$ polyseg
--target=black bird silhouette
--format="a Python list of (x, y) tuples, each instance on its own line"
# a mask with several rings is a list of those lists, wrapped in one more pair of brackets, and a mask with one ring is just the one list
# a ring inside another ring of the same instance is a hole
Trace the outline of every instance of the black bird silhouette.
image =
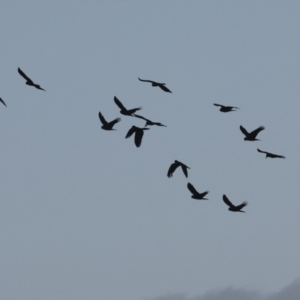
[(214, 103), (214, 105), (220, 107), (220, 111), (223, 112), (224, 112), (237, 111), (233, 109), (239, 109), (238, 107), (228, 106), (226, 106)]
[(113, 129), (113, 126), (117, 123), (121, 121), (121, 119), (119, 118), (117, 118), (110, 122), (107, 122), (104, 117), (101, 113), (100, 111), (99, 113), (99, 118), (101, 122), (104, 125), (101, 128), (105, 130), (115, 130), (117, 129)]
[(121, 114), (129, 116), (133, 116), (133, 114), (137, 111), (142, 109), (141, 107), (128, 110), (127, 110), (121, 102), (117, 97), (114, 97), (114, 101), (119, 108), (121, 109), (120, 112)]
[(265, 153), (266, 154), (266, 158), (270, 157), (271, 158), (281, 158), (285, 159), (285, 156), (273, 154), (265, 151), (261, 151), (261, 150), (257, 148), (257, 151), (261, 153)]
[(141, 145), (142, 139), (144, 134), (144, 130), (149, 130), (149, 128), (141, 128), (134, 126), (132, 126), (129, 130), (125, 138), (129, 138), (130, 137), (135, 133), (135, 139), (134, 139), (136, 147), (140, 147)]
[(188, 182), (187, 186), (189, 190), (193, 195), (190, 197), (197, 200), (208, 200), (207, 198), (203, 198), (210, 192), (208, 191), (206, 191), (202, 193), (199, 193), (190, 182), (189, 184)]
[(154, 87), (158, 86), (159, 87), (164, 91), (167, 92), (172, 93), (165, 85), (167, 84), (163, 83), (159, 83), (154, 81), (149, 80), (145, 80), (138, 78), (139, 80), (143, 82), (147, 82), (152, 83), (153, 88)]
[(162, 124), (162, 123), (157, 122), (153, 122), (150, 120), (145, 118), (145, 117), (135, 114), (134, 115), (135, 117), (145, 120), (146, 122), (145, 126), (149, 126), (147, 125), (151, 126), (154, 125), (167, 127), (167, 126)]
[(6, 106), (7, 106), (3, 99), (1, 98), (0, 97), (0, 102), (4, 103), (2, 104)]
[(237, 206), (233, 205), (224, 193), (223, 198), (223, 200), (225, 204), (229, 206), (229, 211), (237, 212), (241, 212), (245, 213), (245, 212), (241, 210), (244, 207), (248, 204), (247, 202), (243, 202), (243, 203)]
[(40, 85), (34, 83), (19, 67), (18, 69), (18, 73), (26, 80), (26, 84), (30, 86), (33, 86), (38, 89), (45, 91), (44, 89), (40, 87)]
[(244, 140), (247, 141), (261, 141), (258, 139), (256, 139), (256, 137), (260, 131), (261, 131), (265, 129), (265, 127), (261, 126), (258, 128), (249, 133), (247, 131), (243, 126), (240, 126), (240, 129), (245, 136)]
[(188, 173), (187, 169), (191, 169), (189, 167), (182, 163), (176, 160), (175, 160), (173, 164), (171, 164), (171, 166), (169, 168), (167, 175), (169, 178), (172, 177), (174, 172), (177, 168), (177, 167), (181, 166), (182, 170), (186, 177), (188, 177)]

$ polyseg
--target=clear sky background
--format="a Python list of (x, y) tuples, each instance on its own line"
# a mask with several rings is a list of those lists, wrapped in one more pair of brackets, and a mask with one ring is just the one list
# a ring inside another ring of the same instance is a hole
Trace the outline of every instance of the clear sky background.
[[(300, 211), (300, 138), (300, 76), (299, 1), (219, 1), (6, 1), (1, 3), (0, 16), (1, 48), (1, 96), (8, 107), (0, 106), (1, 146), (0, 259), (0, 299), (47, 300), (71, 300), (219, 299), (213, 291), (245, 291), (238, 299), (250, 299), (246, 291), (257, 291), (253, 297), (272, 295), (267, 299), (277, 300), (277, 293), (287, 287), (299, 287), (300, 263), (299, 215)], [(153, 127), (145, 133), (141, 148), (136, 148), (133, 139), (124, 138), (131, 125), (144, 126), (143, 120), (121, 115), (113, 100), (116, 95), (127, 108), (142, 106), (140, 114), (167, 127)], [(262, 125), (267, 128), (259, 134), (260, 142), (245, 142), (239, 128), (240, 124), (250, 131)], [(179, 169), (170, 180), (166, 175), (169, 166), (176, 159), (191, 167), (187, 179)], [(100, 110), (108, 121), (120, 116), (123, 120), (115, 126), (118, 131), (109, 132), (103, 131), (97, 114)], [(222, 200), (223, 193), (236, 205), (247, 200), (246, 214), (229, 212)], [(195, 201), (186, 187), (189, 181), (201, 192), (209, 189), (208, 201)], [(47, 92), (27, 86), (17, 71), (18, 66)], [(166, 83), (172, 94), (138, 81), (138, 77)], [(212, 103), (239, 106), (239, 111), (226, 114), (222, 113)], [(256, 148), (284, 155), (286, 159), (266, 159)], [(300, 299), (300, 287), (295, 299)]]

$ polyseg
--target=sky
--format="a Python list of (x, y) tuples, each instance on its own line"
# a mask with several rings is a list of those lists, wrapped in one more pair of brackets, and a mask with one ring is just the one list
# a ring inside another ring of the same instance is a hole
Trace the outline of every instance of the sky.
[[(126, 300), (226, 300), (280, 300), (294, 300), (300, 297), (299, 184), (300, 167), (298, 130), (300, 126), (300, 78), (299, 1), (35, 1), (2, 1), (0, 13), (1, 51), (1, 97), (8, 106), (0, 105), (1, 147), (0, 257), (1, 299)], [(143, 120), (121, 114), (113, 100), (116, 95), (127, 108), (143, 107), (138, 113), (151, 120), (163, 123), (168, 127), (151, 127), (145, 134), (140, 148), (135, 147), (133, 138), (124, 139), (132, 125), (144, 127)], [(235, 205), (247, 200), (246, 213), (231, 213), (221, 199), (224, 193)], [(266, 129), (257, 135), (261, 141), (247, 142), (239, 128), (240, 124), (250, 131), (262, 125)], [(99, 110), (108, 121), (121, 117), (121, 122), (115, 125), (116, 131), (103, 131), (98, 116)], [(170, 179), (166, 172), (175, 159), (190, 167), (188, 178), (178, 168)], [(199, 192), (209, 190), (208, 201), (194, 201), (186, 185), (191, 182)], [(28, 86), (17, 71), (19, 67), (47, 92)], [(150, 84), (138, 81), (138, 77), (165, 83), (172, 93), (166, 93)], [(223, 114), (212, 103), (236, 106), (241, 110)], [(286, 159), (266, 159), (256, 148), (285, 156)]]

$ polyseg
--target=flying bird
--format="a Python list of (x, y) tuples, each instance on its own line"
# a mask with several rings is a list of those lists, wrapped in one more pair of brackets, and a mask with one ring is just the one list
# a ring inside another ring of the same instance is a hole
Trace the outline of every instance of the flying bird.
[(1, 98), (0, 97), (0, 102), (2, 102), (4, 106), (7, 106), (3, 99)]
[(249, 133), (247, 131), (243, 126), (240, 126), (240, 129), (245, 136), (244, 140), (247, 141), (261, 141), (258, 139), (256, 139), (256, 137), (260, 131), (261, 131), (265, 129), (265, 127), (261, 126), (258, 128)]
[(173, 174), (177, 168), (177, 167), (181, 166), (182, 170), (186, 177), (188, 177), (188, 173), (187, 169), (191, 169), (189, 167), (182, 163), (176, 160), (175, 160), (173, 164), (171, 164), (171, 166), (169, 168), (167, 175), (169, 178), (173, 176)]
[(117, 118), (110, 122), (107, 122), (104, 117), (101, 113), (100, 111), (99, 113), (99, 118), (101, 122), (104, 125), (101, 128), (105, 130), (115, 130), (117, 129), (113, 129), (113, 126), (117, 123), (121, 121), (121, 119), (119, 118)]
[(243, 203), (237, 206), (233, 205), (224, 193), (223, 198), (223, 200), (225, 204), (229, 206), (229, 211), (237, 212), (241, 212), (246, 213), (240, 209), (242, 209), (248, 204), (247, 202), (243, 202)]
[(26, 80), (26, 84), (30, 86), (33, 86), (38, 89), (45, 91), (44, 89), (40, 87), (40, 85), (34, 83), (19, 67), (18, 69), (18, 73)]
[(138, 78), (139, 80), (143, 82), (147, 82), (152, 83), (152, 86), (155, 87), (157, 86), (163, 90), (163, 91), (171, 93), (173, 93), (167, 88), (165, 83), (160, 83), (153, 81), (149, 80), (145, 80)]
[(162, 123), (157, 122), (153, 122), (150, 120), (142, 116), (135, 114), (134, 115), (135, 117), (145, 120), (146, 122), (145, 126), (149, 126), (147, 125), (151, 126), (154, 125), (167, 127), (167, 126), (162, 124)]
[(189, 190), (193, 195), (190, 197), (197, 200), (208, 200), (207, 198), (203, 198), (210, 192), (208, 191), (206, 191), (202, 193), (199, 193), (190, 182), (189, 184), (188, 182), (187, 186)]
[(257, 148), (257, 151), (261, 153), (265, 153), (266, 154), (266, 158), (270, 157), (271, 158), (281, 158), (285, 159), (285, 156), (273, 154), (265, 151), (263, 151)]
[(238, 107), (228, 106), (226, 106), (214, 103), (214, 105), (220, 107), (220, 111), (223, 112), (237, 111), (234, 109), (239, 109)]
[(136, 111), (141, 110), (141, 107), (128, 110), (127, 110), (121, 102), (117, 97), (114, 97), (114, 101), (119, 108), (121, 109), (120, 112), (121, 114), (129, 116), (133, 116), (133, 115)]
[(129, 138), (130, 137), (135, 133), (135, 139), (134, 139), (136, 147), (140, 147), (141, 145), (142, 139), (144, 134), (144, 130), (149, 130), (149, 128), (141, 128), (134, 126), (132, 126), (129, 130), (125, 137), (125, 138)]

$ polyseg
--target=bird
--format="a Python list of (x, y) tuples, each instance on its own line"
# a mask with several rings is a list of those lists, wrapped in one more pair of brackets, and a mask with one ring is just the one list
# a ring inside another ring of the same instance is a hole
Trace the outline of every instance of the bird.
[(117, 123), (121, 121), (121, 119), (119, 118), (117, 118), (110, 122), (107, 122), (104, 117), (101, 113), (100, 111), (99, 113), (99, 118), (101, 122), (104, 125), (101, 128), (105, 130), (115, 130), (117, 129), (113, 129), (113, 126)]
[(189, 190), (193, 195), (190, 197), (196, 200), (208, 200), (207, 198), (203, 198), (210, 192), (208, 191), (206, 191), (202, 193), (199, 193), (190, 182), (189, 184), (188, 182), (187, 187)]
[(261, 131), (265, 129), (265, 127), (261, 126), (258, 128), (249, 133), (247, 131), (243, 126), (240, 126), (240, 129), (245, 136), (244, 140), (247, 141), (261, 141), (258, 139), (256, 139), (256, 137), (260, 131)]
[(233, 109), (239, 109), (238, 107), (228, 106), (226, 106), (219, 104), (214, 103), (214, 105), (220, 107), (220, 111), (223, 112), (224, 112), (237, 111)]
[(144, 82), (148, 82), (152, 83), (153, 88), (154, 87), (158, 86), (160, 88), (164, 91), (167, 92), (172, 93), (165, 85), (167, 84), (163, 83), (159, 83), (154, 81), (149, 80), (145, 80), (138, 78), (140, 81)]
[(176, 160), (175, 160), (173, 164), (171, 164), (171, 166), (169, 168), (167, 175), (169, 178), (172, 177), (174, 172), (177, 168), (177, 167), (181, 166), (182, 170), (186, 177), (188, 177), (188, 173), (187, 169), (191, 169), (189, 167), (182, 163)]
[(18, 69), (18, 73), (26, 80), (26, 84), (30, 86), (33, 86), (38, 89), (45, 91), (44, 89), (40, 87), (40, 85), (34, 83), (19, 67)]
[(121, 109), (120, 112), (121, 114), (129, 116), (133, 116), (133, 114), (137, 111), (142, 109), (141, 107), (128, 110), (127, 110), (121, 102), (117, 97), (114, 97), (114, 101), (119, 108)]
[(243, 202), (243, 203), (237, 206), (233, 205), (224, 193), (223, 198), (223, 200), (225, 204), (229, 206), (229, 211), (237, 212), (241, 212), (245, 213), (245, 211), (240, 210), (242, 209), (248, 204), (247, 202)]
[(1, 98), (0, 97), (0, 102), (2, 102), (4, 106), (7, 106), (3, 99)]
[(162, 123), (157, 122), (153, 122), (150, 120), (142, 116), (135, 114), (134, 115), (135, 117), (145, 120), (146, 122), (145, 126), (149, 126), (147, 125), (151, 126), (154, 125), (167, 127), (167, 126), (162, 124)]
[(134, 139), (136, 147), (140, 147), (141, 145), (142, 140), (144, 133), (145, 130), (149, 130), (149, 128), (141, 128), (134, 126), (132, 126), (127, 133), (125, 137), (125, 138), (129, 138), (130, 137), (135, 133), (135, 139)]
[(273, 154), (265, 151), (263, 151), (257, 148), (257, 151), (261, 153), (265, 153), (266, 154), (266, 158), (270, 157), (271, 158), (281, 158), (285, 159), (285, 156)]

